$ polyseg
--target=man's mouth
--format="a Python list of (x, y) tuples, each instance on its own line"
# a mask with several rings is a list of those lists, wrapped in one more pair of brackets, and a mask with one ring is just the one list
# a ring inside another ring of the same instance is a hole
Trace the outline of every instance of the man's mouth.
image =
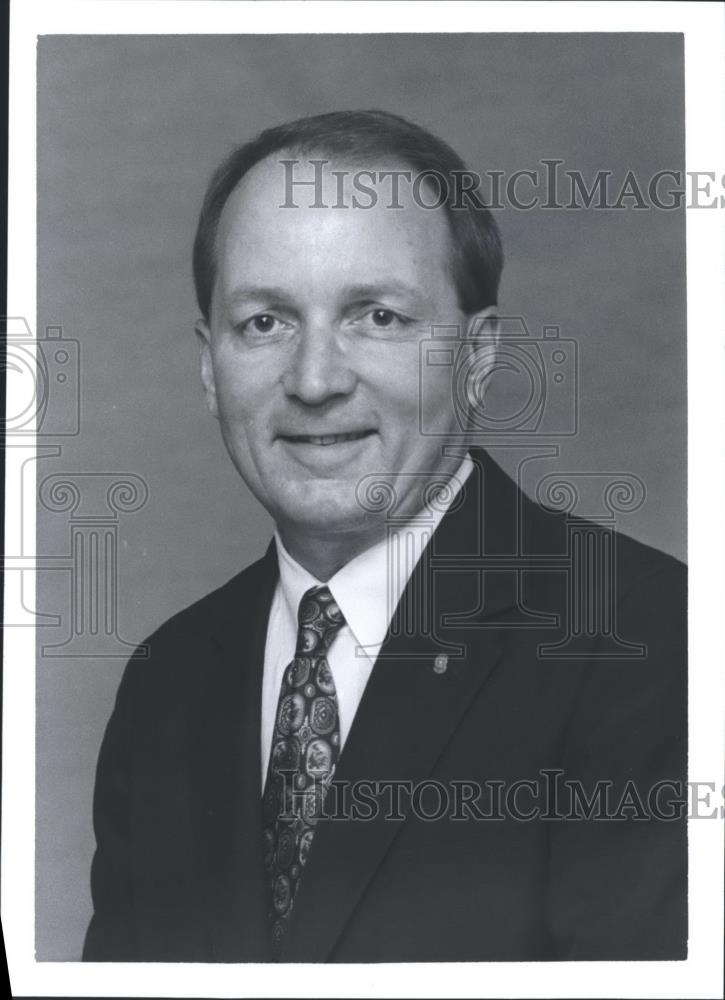
[(297, 444), (309, 444), (321, 446), (329, 446), (351, 441), (360, 440), (376, 432), (371, 429), (343, 433), (337, 433), (321, 435), (295, 434), (296, 435), (280, 434), (279, 436), (286, 441)]

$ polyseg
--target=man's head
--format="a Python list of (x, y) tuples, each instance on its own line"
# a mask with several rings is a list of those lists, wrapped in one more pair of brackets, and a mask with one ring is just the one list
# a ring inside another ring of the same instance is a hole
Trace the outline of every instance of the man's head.
[[(372, 472), (388, 478), (398, 494), (397, 513), (416, 513), (422, 478), (454, 471), (459, 460), (443, 454), (447, 428), (453, 441), (460, 430), (451, 395), (451, 371), (443, 372), (425, 401), (443, 435), (435, 437), (420, 434), (420, 345), (435, 326), (458, 327), (462, 337), (494, 311), (502, 262), (498, 230), (489, 212), (468, 203), (455, 207), (455, 175), (465, 173), (465, 165), (447, 144), (404, 119), (379, 111), (354, 111), (324, 115), (270, 129), (233, 153), (214, 175), (203, 205), (194, 248), (194, 274), (202, 319), (198, 322), (203, 378), (210, 409), (220, 421), (224, 441), (239, 472), (276, 521), (285, 539), (300, 534), (353, 538), (371, 532), (371, 515), (364, 515), (355, 496), (358, 482)], [(397, 192), (381, 187), (381, 172), (407, 171), (412, 180), (426, 171), (425, 184), (400, 183)], [(367, 185), (377, 182), (376, 198), (362, 197), (358, 181), (363, 171)], [(290, 202), (290, 169), (296, 182), (294, 194)]]

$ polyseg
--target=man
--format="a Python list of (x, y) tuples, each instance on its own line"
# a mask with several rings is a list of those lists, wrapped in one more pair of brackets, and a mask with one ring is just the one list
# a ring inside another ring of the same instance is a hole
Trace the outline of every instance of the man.
[[(265, 557), (165, 624), (148, 641), (150, 659), (130, 661), (100, 753), (94, 811), (98, 847), (91, 876), (95, 910), (85, 943), (85, 960), (350, 962), (683, 958), (686, 953), (684, 820), (678, 802), (685, 776), (684, 582), (682, 565), (651, 548), (532, 503), (475, 442), (480, 387), (458, 399), (453, 373), (467, 364), (487, 382), (495, 357), (497, 292), (503, 257), (491, 214), (470, 198), (454, 203), (464, 164), (448, 146), (416, 125), (384, 112), (340, 112), (272, 128), (232, 154), (213, 178), (202, 209), (194, 255), (202, 381), (235, 468), (277, 524)], [(439, 330), (455, 331), (457, 358), (420, 371), (427, 341)]]

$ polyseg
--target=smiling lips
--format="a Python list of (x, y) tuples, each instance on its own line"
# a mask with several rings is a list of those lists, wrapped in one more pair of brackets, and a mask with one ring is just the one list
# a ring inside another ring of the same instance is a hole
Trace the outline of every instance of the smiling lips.
[(319, 435), (281, 435), (286, 441), (297, 444), (309, 444), (321, 446), (326, 446), (338, 444), (346, 442), (359, 440), (368, 436), (375, 431), (368, 429), (359, 431), (346, 433)]

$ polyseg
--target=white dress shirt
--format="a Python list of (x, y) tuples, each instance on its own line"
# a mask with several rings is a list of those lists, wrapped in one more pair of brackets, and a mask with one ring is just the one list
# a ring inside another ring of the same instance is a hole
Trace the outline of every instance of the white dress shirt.
[[(473, 462), (467, 454), (451, 482), (452, 488), (446, 503), (440, 503), (424, 517), (413, 518), (397, 531), (352, 559), (326, 582), (347, 623), (336, 635), (327, 655), (337, 694), (340, 732), (340, 750), (344, 744), (396, 607), (408, 581), (427, 543), (473, 468)], [(297, 618), (300, 601), (307, 590), (322, 583), (290, 556), (276, 531), (275, 536), (280, 576), (271, 606), (266, 639), (262, 695), (261, 739), (262, 783), (264, 787), (283, 674), (294, 657), (298, 628)]]

